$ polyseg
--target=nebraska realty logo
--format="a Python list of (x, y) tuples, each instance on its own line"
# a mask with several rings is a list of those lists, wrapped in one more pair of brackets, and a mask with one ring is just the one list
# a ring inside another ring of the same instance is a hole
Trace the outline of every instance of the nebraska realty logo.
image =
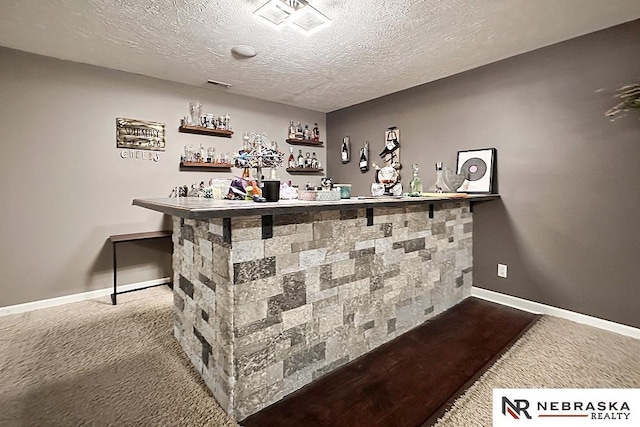
[(640, 389), (493, 389), (493, 427), (505, 427), (518, 426), (525, 427), (552, 426), (556, 427), (609, 426), (640, 426)]

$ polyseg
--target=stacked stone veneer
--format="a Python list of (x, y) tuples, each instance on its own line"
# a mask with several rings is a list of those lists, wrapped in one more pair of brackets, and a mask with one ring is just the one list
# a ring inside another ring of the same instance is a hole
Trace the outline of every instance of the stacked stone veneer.
[(414, 205), (401, 208), (374, 208), (374, 225), (368, 226), (365, 209), (273, 215), (273, 238), (262, 239), (262, 220), (260, 216), (231, 218), (231, 243), (224, 242), (222, 218), (203, 221), (174, 219), (175, 335), (221, 406), (237, 419), (242, 419), (314, 380), (405, 332), (462, 300), (470, 294), (472, 257), (472, 217), (467, 203), (453, 203), (436, 210), (433, 220), (428, 218), (428, 205)]

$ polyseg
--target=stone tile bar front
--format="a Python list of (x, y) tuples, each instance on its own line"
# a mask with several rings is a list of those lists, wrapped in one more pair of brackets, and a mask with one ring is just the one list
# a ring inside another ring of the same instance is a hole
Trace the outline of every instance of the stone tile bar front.
[(307, 384), (426, 321), (469, 296), (472, 284), (472, 216), (469, 203), (498, 196), (481, 196), (468, 199), (434, 199), (341, 203), (298, 202), (263, 204), (241, 201), (243, 209), (233, 208), (235, 204), (195, 199), (165, 199), (133, 200), (135, 204), (173, 215), (175, 336), (221, 406), (237, 420), (241, 420)]

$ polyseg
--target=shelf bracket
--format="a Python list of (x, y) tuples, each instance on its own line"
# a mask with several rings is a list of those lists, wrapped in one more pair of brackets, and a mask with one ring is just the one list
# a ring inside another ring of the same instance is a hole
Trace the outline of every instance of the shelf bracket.
[(269, 239), (273, 237), (273, 215), (263, 215), (262, 218), (262, 239)]
[(366, 214), (367, 222), (367, 226), (372, 226), (374, 223), (374, 217), (373, 208), (366, 208)]
[(428, 217), (431, 219), (435, 218), (434, 217), (434, 204), (429, 204), (429, 212)]
[(225, 243), (231, 244), (231, 218), (223, 218), (223, 239)]

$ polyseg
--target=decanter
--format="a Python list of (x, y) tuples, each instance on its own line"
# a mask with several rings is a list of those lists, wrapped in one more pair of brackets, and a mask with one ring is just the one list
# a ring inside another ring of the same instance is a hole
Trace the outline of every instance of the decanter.
[(422, 195), (422, 185), (418, 174), (419, 168), (418, 169), (418, 164), (413, 164), (412, 167), (413, 171), (413, 175), (412, 179), (410, 183), (410, 187), (411, 195), (414, 196), (418, 196)]
[(443, 163), (438, 161), (435, 165), (436, 173), (436, 182), (429, 188), (429, 192), (436, 193), (447, 193), (452, 191), (447, 185), (444, 180), (443, 173)]

